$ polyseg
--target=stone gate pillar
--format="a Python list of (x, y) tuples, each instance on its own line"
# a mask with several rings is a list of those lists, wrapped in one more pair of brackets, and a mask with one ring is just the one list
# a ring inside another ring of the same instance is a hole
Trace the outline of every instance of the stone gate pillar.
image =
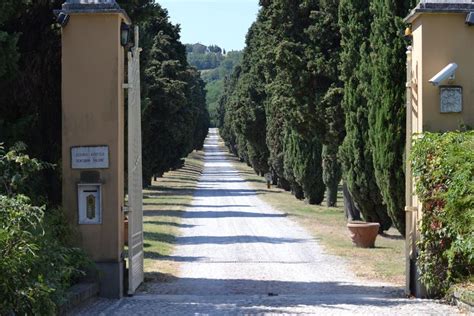
[[(425, 132), (439, 132), (460, 129), (463, 124), (474, 126), (474, 61), (473, 57), (474, 47), (474, 3), (470, 0), (424, 0), (405, 18), (405, 22), (411, 25), (411, 32), (412, 44), (408, 51), (407, 114), (407, 158), (410, 154), (411, 142), (414, 135)], [(425, 296), (426, 294), (418, 279), (417, 258), (416, 244), (419, 239), (418, 224), (422, 214), (422, 208), (418, 199), (414, 194), (414, 185), (409, 164), (407, 164), (406, 207), (407, 229), (406, 233), (407, 261), (407, 281), (406, 288), (407, 294), (413, 294), (417, 296)]]
[(131, 22), (125, 12), (112, 0), (68, 0), (57, 14), (62, 27), (62, 181), (63, 207), (70, 222), (77, 228), (78, 236), (77, 244), (96, 262), (99, 272), (101, 297), (120, 298), (123, 294), (124, 259), (123, 254), (124, 243), (123, 236), (124, 178), (124, 98), (123, 88), (124, 76), (124, 49), (121, 43), (121, 30), (126, 29)]

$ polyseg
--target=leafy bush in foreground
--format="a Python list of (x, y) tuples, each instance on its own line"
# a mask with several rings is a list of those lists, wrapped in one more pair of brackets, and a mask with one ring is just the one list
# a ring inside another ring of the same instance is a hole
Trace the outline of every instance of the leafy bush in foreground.
[(412, 154), (412, 160), (413, 172), (416, 178), (416, 193), (422, 203), (422, 216), (420, 226), (419, 256), (418, 260), (421, 273), (421, 280), (432, 295), (443, 295), (453, 283), (469, 278), (474, 272), (474, 131), (468, 132), (454, 132), (442, 134), (427, 133), (415, 141)]
[(57, 306), (63, 302), (65, 291), (77, 278), (83, 275), (83, 270), (89, 263), (82, 251), (68, 246), (71, 233), (60, 210), (46, 210), (45, 206), (39, 207), (34, 205), (29, 197), (18, 192), (28, 191), (28, 182), (33, 174), (48, 165), (30, 157), (23, 153), (24, 147), (16, 145), (12, 150), (6, 151), (0, 146), (0, 183), (2, 187), (0, 191), (0, 315), (19, 314), (29, 314), (48, 315), (56, 313)]

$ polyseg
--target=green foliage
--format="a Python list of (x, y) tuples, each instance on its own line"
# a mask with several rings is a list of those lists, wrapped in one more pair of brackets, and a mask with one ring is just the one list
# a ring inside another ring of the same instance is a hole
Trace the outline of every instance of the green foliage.
[[(0, 279), (0, 294), (1, 299), (0, 306), (0, 313), (5, 314), (13, 312), (20, 313), (28, 313), (51, 314), (55, 307), (49, 296), (54, 291), (45, 283), (44, 276), (37, 273), (34, 277), (31, 270), (37, 267), (39, 245), (36, 237), (42, 233), (39, 226), (43, 216), (44, 209), (31, 206), (27, 197), (23, 196), (12, 198), (0, 195), (0, 220), (1, 225), (0, 232)], [(40, 233), (35, 233), (35, 230), (40, 230)]]
[[(52, 13), (54, 9), (60, 9), (63, 1), (19, 1), (7, 0), (0, 3), (0, 96), (0, 141), (9, 146), (20, 141), (28, 145), (28, 154), (44, 161), (59, 163), (61, 155), (61, 30)], [(176, 143), (161, 144), (158, 151), (144, 149), (144, 161), (149, 164), (144, 166), (145, 177), (167, 170), (192, 149), (201, 147), (209, 124), (208, 114), (205, 105), (205, 97), (204, 84), (200, 81), (198, 73), (190, 69), (186, 62), (185, 48), (179, 41), (179, 27), (171, 25), (167, 20), (167, 12), (151, 0), (119, 0), (119, 4), (126, 10), (133, 22), (141, 27), (141, 45), (144, 49), (141, 62), (142, 76), (142, 102), (144, 109), (144, 140), (163, 138), (155, 124), (160, 120), (153, 120), (146, 111), (150, 104), (156, 104), (158, 96), (164, 97), (165, 92), (173, 96), (168, 103), (175, 103), (173, 111), (160, 110), (155, 113), (166, 123), (165, 129), (175, 136)], [(61, 197), (61, 187), (59, 169), (45, 168), (35, 180), (39, 184), (34, 186), (35, 196), (47, 196), (50, 204), (59, 204)], [(154, 77), (144, 74), (147, 70), (151, 71), (158, 63), (162, 71)], [(156, 169), (150, 161), (157, 156), (163, 156)], [(162, 89), (161, 94), (156, 91), (156, 82), (159, 78)], [(173, 86), (173, 79), (179, 84)], [(162, 29), (151, 27), (159, 25)], [(166, 156), (169, 151), (172, 158)], [(155, 56), (150, 52), (155, 49)], [(153, 92), (153, 98), (148, 94)]]
[(180, 165), (180, 160), (194, 149), (202, 148), (209, 124), (209, 115), (206, 108), (204, 84), (196, 70), (188, 65), (186, 58), (186, 48), (179, 40), (179, 27), (171, 24), (167, 12), (155, 4), (153, 15), (142, 24), (142, 47), (144, 48), (142, 62), (143, 78), (142, 82), (143, 88), (143, 176), (145, 184), (149, 184), (152, 176), (160, 176), (165, 172)]
[[(236, 152), (242, 160), (247, 161), (260, 174), (270, 171), (276, 183), (284, 189), (291, 189), (297, 198), (307, 198), (310, 203), (321, 204), (325, 189), (322, 174), (321, 143), (331, 143), (338, 147), (344, 135), (344, 125), (341, 116), (341, 90), (338, 86), (339, 38), (337, 19), (338, 1), (297, 1), (279, 0), (270, 2), (260, 1), (262, 7), (256, 21), (248, 31), (242, 64), (237, 81), (233, 83), (233, 88), (226, 91), (231, 93), (222, 97), (219, 106), (219, 112), (222, 118), (221, 133), (228, 145), (235, 144), (231, 150)], [(328, 169), (338, 167), (337, 160), (335, 164), (327, 164)], [(331, 183), (336, 182), (338, 172), (334, 170), (334, 178)]]
[(222, 49), (216, 45), (212, 45), (208, 47), (199, 43), (194, 44), (186, 44), (187, 59), (189, 64), (199, 70), (203, 70), (214, 69), (218, 67), (225, 58), (222, 53)]
[(371, 222), (380, 222), (382, 231), (389, 229), (391, 225), (391, 221), (388, 215), (375, 179), (371, 148), (368, 136), (368, 111), (366, 94), (370, 86), (370, 78), (369, 43), (367, 32), (370, 28), (372, 20), (369, 9), (370, 0), (341, 0), (339, 7), (339, 22), (341, 37), (341, 62), (340, 67), (341, 79), (344, 83), (344, 95), (342, 103), (345, 114), (345, 120), (346, 136), (339, 152), (340, 159), (343, 170), (343, 177), (346, 182), (350, 192), (361, 211), (365, 220)]
[(67, 288), (80, 276), (84, 275), (84, 269), (91, 264), (79, 249), (65, 247), (62, 241), (64, 236), (57, 234), (59, 226), (62, 233), (65, 229), (66, 225), (58, 210), (57, 215), (48, 214), (49, 222), (44, 216), (44, 207), (35, 207), (30, 204), (30, 199), (23, 195), (8, 197), (0, 194), (0, 314), (31, 314), (54, 315), (58, 305), (63, 302)]
[(323, 146), (322, 157), (323, 180), (327, 190), (327, 196), (326, 200), (328, 208), (336, 206), (339, 186), (342, 176), (342, 169), (338, 157), (339, 147), (343, 141), (345, 136), (344, 118), (342, 106), (343, 89), (334, 85), (329, 88), (321, 102), (324, 119), (325, 125), (326, 123), (325, 133), (322, 139)]
[(79, 249), (69, 248), (71, 233), (60, 210), (49, 210), (45, 217), (45, 206), (39, 207), (33, 205), (30, 198), (18, 192), (29, 192), (27, 188), (33, 174), (49, 165), (36, 159), (32, 159), (22, 153), (21, 145), (7, 151), (0, 147), (0, 169), (1, 181), (4, 187), (0, 192), (0, 314), (29, 314), (54, 315), (57, 306), (63, 302), (66, 290), (76, 279), (84, 274), (84, 269), (90, 266), (90, 263)]
[(117, 0), (117, 2), (120, 6), (128, 15), (134, 23), (141, 23), (149, 19), (153, 14), (155, 10), (154, 1), (152, 0)]
[(327, 197), (326, 201), (328, 207), (335, 207), (337, 202), (337, 198), (339, 186), (342, 176), (342, 172), (341, 167), (338, 161), (337, 155), (338, 151), (338, 146), (329, 144), (323, 146), (322, 153), (323, 181), (327, 189)]
[(366, 92), (369, 110), (369, 137), (372, 150), (372, 155), (376, 181), (393, 224), (401, 234), (405, 236), (405, 177), (404, 172), (405, 124), (406, 113), (405, 106), (406, 57), (405, 52), (406, 43), (400, 33), (404, 25), (402, 19), (409, 10), (401, 3), (396, 1), (372, 0), (371, 5), (371, 11), (373, 18), (370, 37), (371, 49), (370, 57), (371, 73), (370, 89)]
[(39, 159), (31, 158), (25, 153), (26, 145), (22, 143), (18, 143), (7, 151), (6, 151), (0, 143), (0, 194), (11, 196), (18, 193), (30, 196), (34, 196), (34, 182), (33, 175), (38, 172), (46, 168), (52, 168), (53, 165), (39, 161)]
[(15, 15), (21, 5), (23, 5), (23, 1), (5, 0), (0, 3), (0, 80), (6, 78), (13, 76), (17, 68), (17, 63), (19, 59), (18, 51), (17, 50), (18, 34), (8, 32), (4, 31), (4, 25), (7, 20)]
[(296, 197), (298, 197), (299, 188), (301, 188), (303, 194), (301, 198), (306, 197), (309, 204), (321, 204), (324, 198), (325, 188), (322, 175), (321, 158), (321, 154), (322, 146), (319, 140), (315, 138), (308, 140), (302, 138), (295, 132), (289, 132), (285, 138), (284, 159), (284, 167), (286, 178), (292, 182), (292, 187)]
[(201, 77), (206, 84), (206, 100), (207, 106), (211, 120), (211, 126), (217, 126), (219, 118), (218, 110), (219, 104), (219, 100), (224, 91), (224, 82), (226, 77), (230, 76), (234, 68), (241, 63), (242, 57), (242, 51), (232, 51), (227, 53), (217, 68), (201, 71)]
[(431, 133), (425, 133), (415, 141), (411, 155), (411, 160), (413, 173), (416, 178), (416, 193), (422, 204), (422, 216), (420, 226), (420, 234), (418, 263), (421, 273), (421, 280), (433, 295), (443, 295), (452, 284), (469, 278), (474, 272), (474, 131), (461, 133), (453, 132), (441, 134)]
[[(55, 163), (59, 161), (61, 154), (61, 58), (60, 30), (52, 13), (53, 9), (59, 9), (64, 1), (18, 1), (9, 0), (0, 2), (0, 50), (0, 73), (4, 62), (8, 63), (7, 72), (0, 76), (0, 141), (10, 146), (20, 141), (28, 145), (28, 154), (37, 157), (42, 160)], [(44, 169), (36, 180), (41, 183), (35, 188), (37, 195), (45, 196), (49, 198), (50, 203), (60, 203), (61, 193), (59, 169)], [(6, 55), (4, 44), (8, 47)], [(3, 34), (8, 33), (6, 40)]]

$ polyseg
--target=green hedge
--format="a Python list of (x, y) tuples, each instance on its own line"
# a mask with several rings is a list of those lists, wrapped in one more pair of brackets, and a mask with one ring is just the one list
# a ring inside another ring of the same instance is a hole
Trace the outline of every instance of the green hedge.
[(425, 133), (415, 141), (411, 157), (414, 176), (416, 177), (416, 193), (423, 205), (423, 212), (420, 223), (419, 255), (418, 260), (422, 281), (432, 295), (444, 295), (451, 285), (469, 278), (474, 273), (474, 131), (468, 132), (453, 132), (441, 134), (433, 133)]
[[(40, 201), (29, 188), (29, 184), (33, 175), (42, 169), (52, 165), (45, 164), (24, 154), (24, 146), (16, 146), (7, 151), (0, 145), (0, 315), (53, 315), (57, 313), (57, 308), (64, 300), (66, 291), (83, 273), (90, 263), (81, 250), (69, 246), (72, 234), (63, 216), (63, 212), (57, 209), (48, 209), (44, 206), (35, 206), (35, 201)], [(25, 195), (27, 191), (33, 199)]]

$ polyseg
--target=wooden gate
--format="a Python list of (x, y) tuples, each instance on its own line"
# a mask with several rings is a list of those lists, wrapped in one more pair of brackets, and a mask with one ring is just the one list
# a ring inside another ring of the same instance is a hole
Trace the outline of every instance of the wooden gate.
[(141, 129), (141, 109), (140, 86), (140, 59), (139, 36), (138, 27), (135, 27), (135, 45), (128, 54), (128, 159), (128, 216), (129, 220), (128, 245), (128, 284), (128, 294), (134, 294), (139, 285), (144, 281), (144, 258), (143, 241), (142, 176), (142, 152)]

